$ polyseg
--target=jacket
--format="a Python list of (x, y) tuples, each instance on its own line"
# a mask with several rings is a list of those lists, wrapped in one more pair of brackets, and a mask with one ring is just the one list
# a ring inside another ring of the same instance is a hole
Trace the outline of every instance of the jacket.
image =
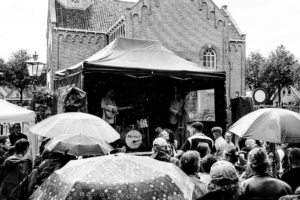
[(280, 180), (272, 178), (267, 174), (263, 175), (255, 175), (252, 177), (242, 182), (243, 192), (243, 200), (253, 200), (251, 199), (260, 200), (277, 200), (281, 197), (285, 195), (292, 194), (292, 191), (290, 186), (286, 183)]
[(1, 197), (5, 197), (7, 198), (11, 196), (13, 189), (17, 187), (22, 180), (27, 176), (28, 170), (28, 166), (30, 161), (27, 159), (18, 157), (14, 155), (7, 158), (4, 163), (3, 170), (1, 177), (2, 182), (0, 191), (0, 195)]

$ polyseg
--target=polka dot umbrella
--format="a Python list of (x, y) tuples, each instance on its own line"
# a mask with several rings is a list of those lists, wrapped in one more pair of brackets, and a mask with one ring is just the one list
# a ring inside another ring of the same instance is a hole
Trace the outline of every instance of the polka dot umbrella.
[(131, 156), (123, 154), (104, 156), (79, 160), (69, 162), (66, 166), (52, 174), (31, 196), (30, 200), (92, 200), (104, 200), (109, 199), (114, 200), (129, 199), (133, 200), (138, 199), (149, 199), (153, 200), (164, 199), (183, 199), (188, 200), (192, 199), (192, 195), (194, 184), (190, 181), (189, 177), (174, 164), (158, 161), (148, 157)]

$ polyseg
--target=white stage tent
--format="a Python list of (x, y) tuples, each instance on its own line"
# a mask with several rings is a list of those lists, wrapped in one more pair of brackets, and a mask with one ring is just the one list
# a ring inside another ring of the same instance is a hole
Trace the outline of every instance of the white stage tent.
[[(17, 123), (26, 122), (28, 126), (28, 128), (35, 124), (35, 119), (36, 115), (34, 111), (28, 110), (26, 109), (10, 103), (6, 101), (0, 99), (0, 123)], [(29, 141), (30, 141), (31, 149), (30, 153), (33, 159), (34, 160), (36, 156), (37, 152), (38, 139), (36, 135), (31, 134), (28, 132), (27, 134), (25, 131), (25, 135), (26, 133)], [(24, 130), (24, 125), (23, 127), (23, 132)]]

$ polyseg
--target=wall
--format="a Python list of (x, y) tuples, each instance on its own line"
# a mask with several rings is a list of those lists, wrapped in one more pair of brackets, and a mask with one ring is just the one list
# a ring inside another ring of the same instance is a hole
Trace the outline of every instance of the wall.
[[(53, 79), (55, 71), (62, 70), (72, 66), (78, 63), (91, 56), (100, 50), (107, 45), (106, 37), (102, 34), (88, 33), (84, 33), (68, 32), (61, 30), (52, 30), (52, 54), (47, 56), (51, 56), (51, 61), (50, 66), (52, 70), (52, 74), (51, 79)], [(53, 88), (53, 81), (52, 82), (51, 88)]]
[[(228, 32), (226, 29), (225, 24), (227, 19), (211, 1), (204, 2), (204, 0), (200, 6), (200, 1), (182, 0), (173, 1), (175, 0), (148, 0), (142, 1), (130, 10), (127, 10), (126, 17), (126, 37), (133, 38), (151, 39), (161, 41), (164, 46), (175, 53), (179, 56), (195, 63), (202, 65), (202, 56), (200, 56), (201, 50), (207, 45), (211, 44), (214, 48), (217, 54), (217, 69), (224, 69), (224, 63), (226, 59), (223, 55), (228, 42)], [(225, 42), (224, 42), (223, 38), (227, 38)]]

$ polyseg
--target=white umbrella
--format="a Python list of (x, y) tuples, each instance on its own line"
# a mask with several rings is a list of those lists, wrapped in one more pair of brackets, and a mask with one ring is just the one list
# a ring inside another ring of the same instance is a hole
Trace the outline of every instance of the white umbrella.
[(295, 112), (284, 109), (276, 108), (266, 108), (264, 109), (260, 109), (256, 111), (250, 113), (246, 115), (239, 120), (230, 127), (229, 131), (239, 136), (240, 137), (259, 140), (271, 142), (276, 143), (300, 143), (300, 114)]
[(48, 118), (37, 124), (33, 126), (30, 130), (30, 132), (41, 136), (51, 138), (64, 134), (79, 135), (83, 135), (97, 138), (98, 139), (103, 140), (109, 143), (111, 143), (121, 138), (120, 137), (119, 133), (106, 122), (100, 118), (96, 116), (84, 113), (76, 112), (71, 112), (69, 113), (58, 114)]
[(92, 156), (90, 155), (99, 156), (104, 155), (108, 153), (113, 150), (115, 149), (105, 141), (93, 137), (81, 135), (75, 135), (67, 134), (65, 135), (61, 135), (57, 137), (52, 138), (45, 146), (45, 148), (52, 152), (64, 153), (67, 152), (67, 154), (77, 156)]

